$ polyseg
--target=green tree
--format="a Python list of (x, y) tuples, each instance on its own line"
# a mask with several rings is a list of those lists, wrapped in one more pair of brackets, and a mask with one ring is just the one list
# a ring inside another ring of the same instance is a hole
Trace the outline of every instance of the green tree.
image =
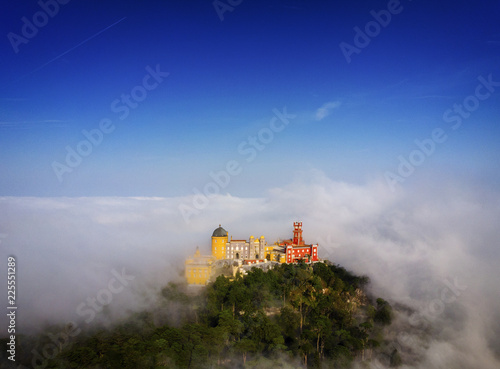
[(392, 321), (392, 309), (388, 302), (382, 299), (383, 298), (379, 298), (376, 300), (377, 306), (376, 311), (374, 315), (374, 321), (383, 325), (390, 325)]
[(400, 355), (397, 350), (398, 349), (394, 349), (390, 357), (390, 366), (393, 367), (397, 367), (402, 365), (402, 360)]
[(256, 352), (257, 350), (256, 344), (254, 340), (248, 338), (244, 338), (237, 342), (236, 342), (234, 346), (237, 352), (239, 352), (242, 356), (243, 364), (246, 365), (247, 355), (250, 353)]

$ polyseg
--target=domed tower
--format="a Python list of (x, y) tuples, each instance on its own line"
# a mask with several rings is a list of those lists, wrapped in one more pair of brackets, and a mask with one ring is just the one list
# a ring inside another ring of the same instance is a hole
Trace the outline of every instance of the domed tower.
[(219, 228), (215, 229), (212, 235), (212, 255), (218, 260), (225, 259), (226, 251), (226, 245), (228, 241), (228, 232), (219, 225)]

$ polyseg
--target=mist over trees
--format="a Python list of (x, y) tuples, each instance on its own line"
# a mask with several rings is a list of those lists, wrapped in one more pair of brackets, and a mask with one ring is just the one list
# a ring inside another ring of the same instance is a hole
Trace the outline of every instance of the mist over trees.
[[(350, 367), (357, 362), (369, 362), (377, 352), (384, 352), (394, 366), (401, 364), (401, 359), (384, 337), (384, 327), (391, 325), (393, 314), (390, 304), (381, 298), (372, 301), (363, 290), (369, 281), (367, 277), (359, 277), (339, 266), (322, 263), (312, 265), (301, 263), (297, 265), (282, 264), (266, 272), (254, 267), (245, 277), (239, 274), (233, 280), (221, 275), (212, 283), (194, 293), (185, 285), (171, 282), (162, 289), (158, 308), (137, 313), (110, 329), (96, 327), (79, 335), (70, 341), (59, 340), (61, 348), (53, 359), (34, 361), (21, 337), (19, 353), (23, 365), (39, 368), (225, 368), (241, 368), (291, 367), (306, 368)], [(37, 337), (26, 338), (26, 342), (46, 340), (47, 332)]]
[[(421, 191), (405, 191), (394, 197), (385, 196), (383, 188), (375, 183), (359, 186), (337, 182), (313, 173), (307, 180), (288, 185), (262, 199), (220, 196), (213, 199), (214, 205), (207, 209), (202, 221), (193, 227), (176, 221), (177, 215), (164, 210), (176, 206), (173, 198), (3, 198), (0, 202), (2, 224), (6, 225), (0, 251), (4, 258), (13, 253), (19, 260), (19, 322), (17, 359), (30, 364), (35, 348), (41, 355), (45, 344), (51, 343), (45, 332), (56, 334), (65, 330), (68, 322), (75, 321), (82, 330), (81, 337), (96, 331), (99, 324), (107, 330), (132, 312), (153, 309), (161, 289), (181, 274), (185, 256), (194, 251), (194, 245), (202, 245), (213, 228), (213, 219), (231, 218), (228, 228), (236, 234), (263, 233), (269, 240), (286, 236), (291, 214), (299, 214), (308, 227), (307, 239), (321, 244), (320, 256), (345, 266), (358, 275), (369, 274), (371, 282), (366, 288), (374, 296), (389, 301), (395, 313), (384, 337), (407, 346), (408, 351), (397, 345), (374, 356), (385, 364), (371, 368), (388, 367), (395, 347), (406, 368), (425, 369), (442, 365), (458, 369), (476, 367), (496, 369), (500, 360), (498, 315), (500, 296), (495, 283), (498, 279), (498, 244), (499, 193), (465, 183), (449, 192), (446, 185), (436, 188), (420, 183), (418, 187)], [(137, 278), (99, 313), (91, 324), (80, 321), (76, 308), (107, 286), (114, 270), (123, 270)], [(163, 299), (163, 310), (154, 310), (153, 323), (158, 326), (165, 324), (178, 328), (190, 311), (180, 302)], [(0, 365), (6, 362), (5, 351), (0, 351)], [(6, 296), (6, 285), (0, 285), (0, 292)], [(4, 316), (0, 318), (3, 327), (7, 326)], [(374, 298), (370, 303), (376, 308), (377, 304)], [(401, 306), (411, 307), (413, 312)]]

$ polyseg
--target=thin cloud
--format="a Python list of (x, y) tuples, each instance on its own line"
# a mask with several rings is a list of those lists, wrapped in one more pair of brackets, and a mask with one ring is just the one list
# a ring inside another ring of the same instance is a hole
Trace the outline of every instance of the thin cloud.
[(324, 104), (319, 108), (317, 110), (315, 114), (315, 118), (317, 121), (321, 121), (329, 115), (330, 115), (332, 111), (340, 107), (341, 103), (340, 101), (331, 101), (333, 102), (328, 102)]
[(126, 17), (124, 17), (119, 20), (113, 23), (96, 33), (74, 46), (60, 54), (32, 71), (24, 75), (17, 80), (18, 81), (42, 69), (48, 65), (59, 59), (63, 56), (67, 54), (93, 39), (102, 33), (118, 24), (119, 23), (126, 19)]

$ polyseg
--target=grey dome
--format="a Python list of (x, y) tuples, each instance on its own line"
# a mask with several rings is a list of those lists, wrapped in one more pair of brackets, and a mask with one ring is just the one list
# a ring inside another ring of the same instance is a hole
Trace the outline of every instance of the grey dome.
[(219, 227), (213, 231), (212, 237), (226, 237), (228, 234), (228, 232), (219, 225)]

